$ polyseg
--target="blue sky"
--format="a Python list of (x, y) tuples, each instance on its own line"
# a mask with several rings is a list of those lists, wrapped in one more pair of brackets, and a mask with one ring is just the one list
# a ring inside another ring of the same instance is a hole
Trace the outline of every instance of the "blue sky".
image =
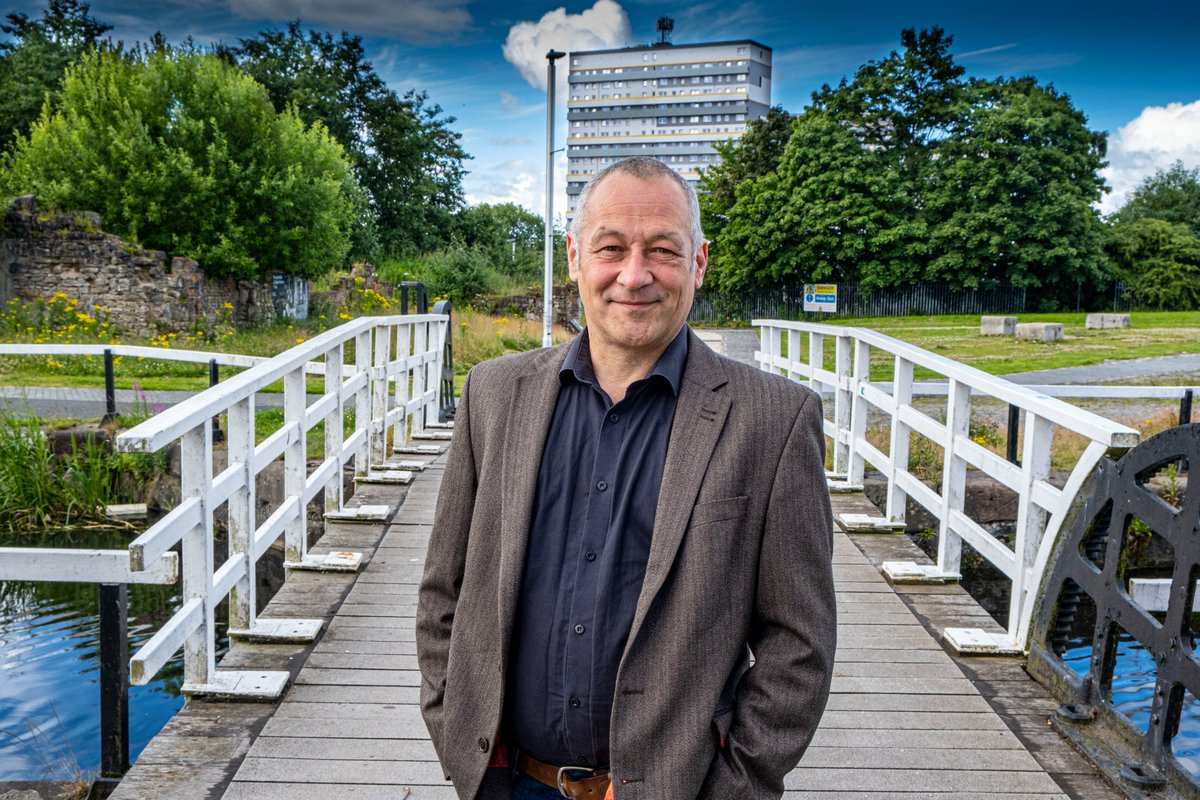
[[(91, 14), (115, 27), (111, 35), (131, 43), (161, 30), (169, 38), (232, 42), (298, 18), (311, 27), (360, 34), (376, 70), (397, 90), (422, 89), (451, 116), (472, 159), (464, 186), (470, 202), (513, 201), (542, 212), (545, 157), (545, 51), (551, 47), (562, 50), (625, 46), (655, 39), (655, 19), (665, 15), (677, 20), (673, 40), (679, 43), (752, 38), (774, 49), (775, 67), (772, 101), (794, 112), (804, 108), (813, 90), (852, 74), (859, 65), (897, 48), (901, 28), (941, 26), (954, 36), (955, 58), (975, 77), (1031, 75), (1069, 95), (1094, 129), (1109, 132), (1109, 181), (1115, 190), (1100, 206), (1110, 212), (1142, 177), (1181, 158), (1189, 166), (1200, 166), (1200, 0), (1148, 0), (1139, 3), (1091, 0), (913, 2), (713, 1), (586, 0), (559, 4), (511, 0), (501, 3), (438, 0), (94, 0)], [(43, 3), (17, 0), (6, 9), (39, 16)], [(557, 147), (564, 145), (565, 107), (559, 103)], [(559, 179), (555, 211), (563, 209), (563, 183)], [(566, 160), (560, 153), (556, 174), (562, 176)]]

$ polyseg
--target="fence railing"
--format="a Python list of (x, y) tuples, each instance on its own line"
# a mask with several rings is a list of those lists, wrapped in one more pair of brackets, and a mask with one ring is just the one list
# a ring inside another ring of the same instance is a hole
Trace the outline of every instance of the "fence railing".
[[(906, 287), (865, 289), (856, 283), (840, 283), (838, 287), (837, 313), (820, 313), (819, 317), (876, 317), (946, 314), (980, 314), (1021, 313), (1025, 312), (1026, 292), (1024, 287), (1000, 285), (964, 290), (945, 284), (919, 284)], [(765, 318), (799, 320), (811, 315), (803, 310), (804, 285), (794, 285), (729, 296), (702, 291), (697, 293), (689, 319), (693, 322), (720, 322), (732, 319)]]
[[(752, 324), (760, 329), (760, 367), (834, 395), (832, 414), (825, 422), (825, 435), (833, 442), (833, 480), (848, 486), (861, 486), (867, 463), (883, 474), (887, 482), (885, 518), (891, 523), (903, 523), (910, 496), (938, 520), (937, 566), (920, 570), (924, 579), (958, 580), (964, 541), (1013, 582), (1005, 635), (997, 637), (976, 630), (948, 629), (945, 636), (961, 650), (1024, 650), (1037, 594), (1055, 539), (1082, 484), (1104, 454), (1133, 447), (1140, 437), (1137, 431), (1035, 391), (870, 330), (812, 323), (754, 319)], [(1011, 547), (965, 513), (966, 476), (970, 467), (983, 472), (1015, 492), (1019, 498), (1015, 537)], [(972, 440), (969, 431), (973, 397), (992, 397), (1024, 412), (1020, 467)], [(1052, 439), (1057, 428), (1083, 435), (1088, 444), (1061, 489), (1050, 482)], [(942, 449), (941, 487), (932, 488), (910, 471), (910, 437), (915, 433)], [(937, 419), (914, 406), (914, 370), (919, 367), (945, 377), (944, 419)], [(867, 439), (868, 412), (871, 408), (887, 416), (886, 444), (878, 448)], [(885, 353), (892, 366), (892, 381), (871, 380), (872, 353)], [(826, 344), (833, 343), (833, 369), (826, 368)]]
[[(321, 496), (327, 516), (344, 512), (343, 470), (352, 460), (356, 476), (363, 477), (448, 412), (440, 397), (448, 387), (442, 367), (449, 335), (448, 303), (438, 313), (357, 319), (325, 332), (271, 359), (225, 354), (120, 345), (0, 345), (0, 355), (116, 355), (236, 366), (246, 370), (160, 413), (117, 437), (116, 444), (123, 451), (156, 452), (179, 443), (182, 501), (131, 543), (123, 559), (111, 552), (3, 551), (5, 565), (19, 565), (23, 575), (39, 575), (68, 567), (74, 580), (102, 583), (161, 582), (178, 574), (182, 577), (182, 606), (130, 659), (130, 681), (136, 685), (147, 683), (182, 647), (184, 654), (184, 692), (271, 697), (283, 690), (288, 674), (223, 671), (216, 668), (215, 607), (228, 596), (229, 632), (261, 640), (313, 638), (319, 631), (319, 621), (257, 619), (255, 568), (258, 561), (282, 535), (288, 569), (357, 568), (357, 554), (338, 553), (321, 559), (308, 554), (307, 505)], [(283, 386), (283, 425), (260, 442), (256, 441), (256, 396), (281, 381)], [(259, 525), (255, 477), (280, 456), (284, 463), (283, 497)], [(227, 467), (214, 474), (213, 418), (227, 415)], [(214, 522), (222, 510), (228, 522), (228, 558), (221, 564), (214, 563)], [(308, 433), (323, 424), (324, 452), (321, 461), (309, 469)], [(308, 403), (310, 375), (323, 384), (316, 401)], [(19, 578), (4, 571), (0, 578)]]
[[(159, 414), (117, 437), (119, 449), (152, 453), (179, 441), (182, 502), (129, 546), (131, 569), (141, 571), (178, 545), (182, 550), (182, 606), (131, 659), (131, 682), (146, 684), (181, 647), (184, 652), (184, 692), (273, 696), (286, 684), (287, 673), (249, 673), (218, 671), (215, 662), (215, 614), (217, 603), (229, 596), (229, 634), (295, 640), (316, 636), (320, 623), (307, 620), (261, 620), (256, 617), (255, 565), (277, 539), (283, 535), (285, 564), (291, 569), (334, 567), (339, 560), (356, 567), (357, 561), (336, 553), (332, 560), (312, 558), (307, 552), (306, 505), (322, 494), (326, 513), (337, 513), (343, 506), (342, 471), (351, 458), (360, 477), (438, 418), (442, 352), (449, 323), (443, 314), (358, 319), (317, 336)], [(255, 435), (255, 395), (280, 379), (284, 388), (283, 426), (258, 444)], [(263, 469), (281, 455), (284, 462), (283, 499), (259, 525), (256, 518), (255, 478)], [(212, 418), (227, 414), (228, 467), (214, 475)], [(213, 563), (213, 521), (221, 507), (225, 508), (229, 534), (228, 558), (221, 564)], [(306, 375), (308, 364), (317, 361), (324, 365), (323, 392), (313, 404), (307, 404)], [(314, 469), (308, 470), (307, 433), (324, 423), (324, 457)], [(353, 425), (348, 434), (342, 430), (347, 410), (353, 409)]]

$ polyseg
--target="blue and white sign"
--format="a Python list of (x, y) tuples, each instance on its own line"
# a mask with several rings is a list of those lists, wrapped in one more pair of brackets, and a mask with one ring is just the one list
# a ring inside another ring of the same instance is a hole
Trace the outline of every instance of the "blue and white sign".
[(805, 284), (804, 291), (803, 311), (807, 311), (834, 313), (837, 311), (837, 284)]

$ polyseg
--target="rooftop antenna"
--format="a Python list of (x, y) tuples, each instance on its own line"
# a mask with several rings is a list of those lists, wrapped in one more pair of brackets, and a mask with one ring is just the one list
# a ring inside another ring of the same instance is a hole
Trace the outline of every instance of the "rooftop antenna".
[(658, 46), (670, 46), (669, 37), (674, 28), (674, 19), (664, 16), (657, 19), (657, 28), (659, 35), (659, 41), (655, 44)]

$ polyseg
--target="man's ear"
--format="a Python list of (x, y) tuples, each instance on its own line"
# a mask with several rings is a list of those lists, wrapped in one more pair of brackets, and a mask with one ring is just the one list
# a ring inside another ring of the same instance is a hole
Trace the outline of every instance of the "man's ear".
[(705, 277), (708, 260), (708, 243), (706, 239), (697, 251), (695, 269), (695, 289), (701, 288)]
[(568, 265), (569, 269), (568, 272), (570, 280), (577, 283), (578, 281), (579, 267), (577, 260), (572, 234), (568, 232), (566, 235), (566, 244)]

